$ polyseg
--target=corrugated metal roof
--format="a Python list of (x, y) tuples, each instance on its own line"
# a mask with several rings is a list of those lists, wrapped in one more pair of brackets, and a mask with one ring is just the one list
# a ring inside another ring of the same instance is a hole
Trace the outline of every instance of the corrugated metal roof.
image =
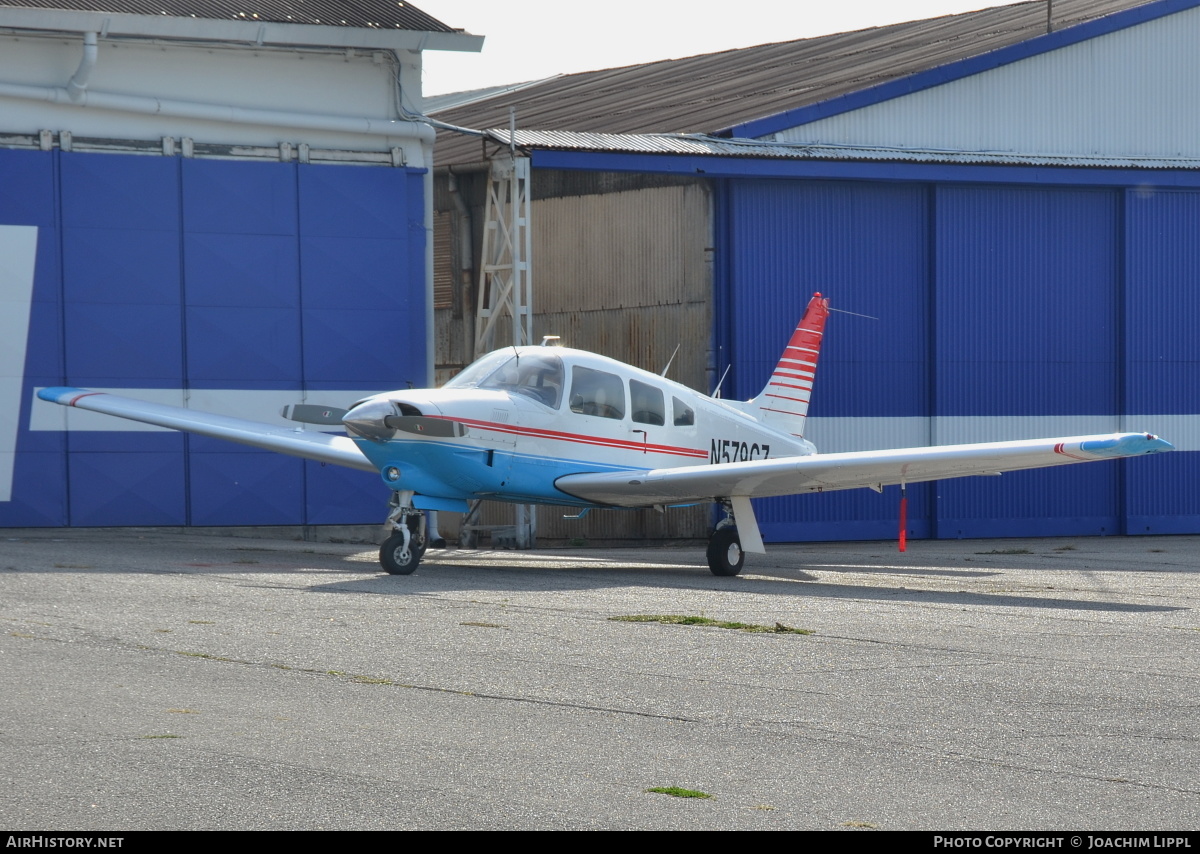
[[(565, 76), (438, 113), (438, 120), (468, 128), (506, 127), (510, 108), (515, 108), (518, 126), (532, 129), (631, 134), (664, 133), (712, 133), (742, 123), (822, 101), (1030, 39), (1046, 32), (1046, 0), (1035, 0), (968, 13), (832, 35)], [(1147, 0), (1054, 0), (1053, 28), (1061, 29), (1141, 4)], [(436, 149), (437, 164), (474, 162), (481, 159), (479, 141), (443, 131)]]
[(408, 3), (395, 0), (5, 0), (0, 7), (51, 9), (159, 16), (351, 27), (373, 29), (397, 29), (430, 32), (459, 32)]
[(424, 97), (425, 113), (430, 115), (472, 103), (511, 93), (561, 76), (563, 75), (554, 75), (544, 78), (476, 89)]
[[(1200, 159), (1188, 158), (1083, 156), (983, 151), (945, 151), (888, 147), (800, 143), (792, 144), (759, 142), (677, 134), (614, 134), (516, 130), (515, 145), (518, 149), (598, 151), (626, 153), (798, 159), (971, 164), (976, 165), (1017, 165), (1160, 169), (1200, 169)], [(500, 146), (507, 147), (511, 136), (509, 129), (497, 129), (486, 131), (486, 138)]]

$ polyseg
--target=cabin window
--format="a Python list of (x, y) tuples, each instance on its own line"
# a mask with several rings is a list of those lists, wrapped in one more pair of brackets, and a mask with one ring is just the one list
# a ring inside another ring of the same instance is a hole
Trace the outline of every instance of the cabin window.
[(693, 426), (695, 422), (693, 409), (677, 398), (673, 398), (673, 422), (675, 426)]
[(639, 423), (661, 426), (665, 425), (665, 411), (664, 396), (661, 390), (655, 387), (636, 380), (630, 380), (631, 413), (632, 421)]
[(572, 370), (572, 383), (570, 399), (570, 410), (575, 413), (623, 420), (625, 412), (624, 386), (621, 378), (613, 374), (576, 365)]
[(525, 351), (513, 356), (478, 385), (482, 389), (509, 391), (531, 398), (551, 408), (558, 408), (564, 379), (564, 369), (560, 358), (556, 355)]

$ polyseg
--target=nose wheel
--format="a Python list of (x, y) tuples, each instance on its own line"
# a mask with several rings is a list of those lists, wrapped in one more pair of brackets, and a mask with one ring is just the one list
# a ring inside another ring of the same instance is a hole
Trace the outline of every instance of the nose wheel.
[(424, 543), (413, 537), (408, 530), (396, 532), (385, 540), (380, 549), (380, 563), (385, 572), (392, 575), (409, 575), (415, 571), (425, 551)]
[(391, 532), (381, 545), (379, 560), (384, 571), (392, 575), (408, 575), (413, 573), (419, 564), (428, 544), (425, 514), (411, 505), (412, 493), (393, 492), (391, 500), (389, 515), (384, 527)]

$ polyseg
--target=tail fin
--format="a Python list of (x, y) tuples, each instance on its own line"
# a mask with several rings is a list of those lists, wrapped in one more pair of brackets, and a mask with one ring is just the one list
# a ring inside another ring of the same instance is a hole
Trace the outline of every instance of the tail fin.
[(819, 292), (814, 294), (764, 389), (748, 403), (750, 409), (757, 408), (759, 420), (774, 428), (802, 438), (826, 320), (829, 313), (828, 302)]

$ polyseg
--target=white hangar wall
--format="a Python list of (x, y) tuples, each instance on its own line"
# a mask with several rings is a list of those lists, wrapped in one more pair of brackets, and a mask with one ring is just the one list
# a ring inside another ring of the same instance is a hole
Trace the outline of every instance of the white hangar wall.
[[(397, 120), (401, 91), (410, 110), (421, 103), (420, 55), (414, 50), (322, 45), (334, 36), (317, 33), (306, 42), (290, 34), (288, 43), (255, 45), (253, 41), (205, 39), (206, 29), (223, 22), (201, 22), (190, 39), (171, 42), (134, 35), (134, 24), (126, 35), (88, 36), (89, 27), (100, 28), (106, 18), (138, 16), (95, 16), (96, 22), (68, 15), (64, 26), (80, 27), (77, 32), (13, 32), (0, 36), (0, 104), (3, 108), (2, 132), (68, 131), (75, 136), (141, 140), (167, 136), (228, 145), (278, 146), (283, 141), (330, 149), (386, 151), (399, 147), (404, 164), (424, 168), (433, 136), (427, 126)], [(71, 82), (82, 83), (73, 96), (67, 91)]]
[(913, 76), (909, 85), (917, 90), (819, 118), (821, 109), (796, 111), (804, 123), (775, 131), (768, 137), (781, 142), (807, 142), (964, 152), (1012, 152), (1028, 155), (1133, 158), (1200, 158), (1200, 115), (1193, 106), (1200, 85), (1200, 7), (1166, 14), (1162, 3), (1136, 8), (1073, 29), (1084, 34), (1112, 25), (1112, 20), (1137, 22), (1096, 36), (1064, 44), (1074, 31), (1057, 32), (995, 53), (1004, 64), (962, 77), (953, 76), (987, 61), (987, 56)]
[[(0, 274), (0, 397), (0, 526), (330, 524), (379, 522), (388, 491), (368, 475), (67, 410), (35, 400), (36, 389), (50, 384), (119, 389), (146, 399), (271, 421), (285, 402), (345, 404), (365, 393), (425, 382), (429, 371), (427, 321), (430, 129), (397, 117), (396, 79), (420, 103), (420, 53), (372, 47), (265, 44), (127, 37), (118, 32), (133, 16), (104, 16), (119, 19), (88, 61), (84, 33), (7, 33), (0, 37), (0, 244), (9, 260)], [(65, 88), (73, 78), (87, 83), (77, 104)], [(178, 26), (189, 22), (150, 20), (149, 26)]]

